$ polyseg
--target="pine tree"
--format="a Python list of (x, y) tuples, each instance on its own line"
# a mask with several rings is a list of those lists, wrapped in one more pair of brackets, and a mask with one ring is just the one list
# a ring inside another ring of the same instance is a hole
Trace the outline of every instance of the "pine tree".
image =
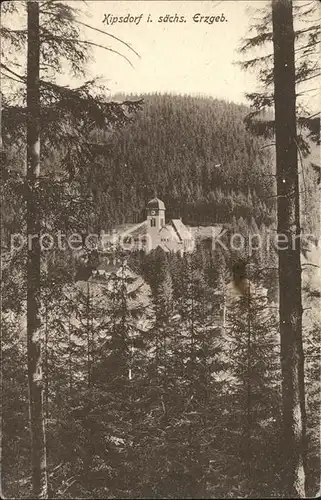
[(302, 309), (301, 284), (300, 242), (293, 248), (293, 237), (301, 237), (299, 198), (298, 167), (296, 134), (294, 39), (292, 5), (288, 0), (272, 3), (272, 11), (274, 42), (274, 65), (276, 146), (278, 234), (286, 235), (289, 248), (279, 250), (279, 285), (280, 307), (281, 358), (283, 389), (283, 402), (285, 467), (286, 491), (289, 496), (305, 497), (305, 443), (306, 421), (304, 378), (304, 358), (302, 340)]
[[(107, 279), (106, 285), (102, 284), (102, 299), (106, 313), (102, 326), (103, 335), (96, 349), (95, 369), (93, 379), (95, 399), (92, 403), (95, 412), (103, 411), (99, 428), (90, 439), (91, 447), (101, 447), (98, 440), (104, 440), (105, 448), (99, 456), (101, 464), (105, 461), (112, 472), (111, 477), (104, 480), (101, 484), (115, 495), (126, 495), (135, 487), (136, 469), (135, 456), (137, 444), (136, 439), (136, 413), (139, 408), (141, 378), (140, 367), (141, 361), (139, 352), (143, 352), (145, 343), (143, 329), (139, 326), (142, 319), (146, 314), (146, 305), (141, 298), (141, 289), (143, 285), (137, 277), (133, 276), (123, 256), (119, 256), (122, 261), (118, 270)], [(93, 486), (97, 478), (101, 477), (103, 470), (96, 469), (94, 457), (88, 472), (88, 478)], [(93, 411), (89, 410), (88, 419)], [(86, 487), (90, 492), (90, 483)]]
[[(299, 21), (304, 11), (308, 25), (294, 31), (293, 23), (292, 2), (287, 0), (272, 2), (272, 11), (265, 11), (262, 20), (255, 24), (256, 36), (247, 38), (242, 49), (244, 53), (250, 48), (263, 45), (267, 42), (273, 42), (273, 54), (245, 61), (244, 67), (260, 67), (259, 78), (265, 88), (263, 93), (256, 93), (251, 96), (255, 111), (249, 116), (248, 123), (256, 132), (272, 136), (275, 129), (276, 151), (276, 162), (278, 233), (287, 235), (288, 249), (282, 248), (279, 252), (279, 279), (281, 350), (281, 359), (283, 370), (283, 390), (284, 438), (286, 495), (304, 496), (305, 429), (304, 361), (302, 339), (301, 271), (300, 264), (300, 240), (301, 235), (298, 170), (298, 162), (297, 155), (302, 153), (303, 142), (297, 132), (297, 122), (309, 128), (313, 138), (314, 116), (299, 117), (296, 104), (296, 86), (305, 81), (316, 78), (320, 71), (318, 61), (314, 62), (313, 52), (320, 41), (320, 27), (312, 21), (317, 7), (311, 3), (296, 7)], [(252, 117), (274, 104), (276, 119), (253, 121)], [(297, 57), (295, 62), (296, 52), (302, 52), (302, 57)], [(293, 250), (293, 237), (297, 244)], [(301, 409), (295, 413), (298, 404)], [(274, 83), (274, 93), (270, 90)]]
[[(44, 498), (48, 496), (45, 429), (43, 415), (43, 386), (40, 331), (41, 327), (40, 304), (41, 285), (40, 280), (41, 261), (40, 242), (41, 231), (45, 221), (43, 216), (40, 196), (43, 172), (40, 168), (40, 161), (52, 152), (52, 145), (59, 142), (67, 147), (64, 164), (69, 172), (69, 180), (73, 177), (80, 164), (79, 160), (84, 151), (92, 158), (93, 149), (88, 142), (88, 128), (83, 126), (84, 112), (86, 116), (86, 124), (90, 127), (93, 122), (104, 126), (108, 122), (126, 122), (128, 108), (133, 109), (133, 105), (129, 103), (125, 110), (121, 105), (103, 102), (102, 97), (93, 97), (90, 93), (91, 84), (87, 83), (75, 91), (55, 84), (52, 74), (50, 83), (46, 78), (49, 69), (59, 73), (62, 61), (58, 54), (68, 60), (74, 73), (81, 72), (86, 58), (86, 50), (75, 26), (75, 17), (72, 8), (53, 2), (32, 2), (27, 2), (27, 15), (28, 25), (26, 30), (11, 30), (1, 26), (1, 32), (6, 42), (20, 48), (27, 42), (27, 61), (26, 76), (17, 73), (1, 60), (1, 70), (5, 72), (7, 78), (15, 79), (22, 85), (26, 85), (27, 101), (27, 113), (18, 105), (5, 105), (5, 116), (8, 122), (16, 120), (20, 121), (20, 127), (10, 129), (17, 137), (19, 142), (24, 135), (24, 128), (26, 124), (27, 148), (27, 172), (24, 197), (27, 206), (26, 215), (28, 250), (27, 277), (27, 331), (28, 370), (30, 405), (30, 423), (31, 427), (33, 494), (36, 498)], [(45, 78), (40, 77), (40, 64), (44, 65)], [(66, 134), (66, 130), (83, 131), (78, 134)], [(40, 11), (43, 16), (43, 24), (39, 24)], [(42, 133), (41, 152), (40, 149), (40, 128)]]
[[(251, 282), (247, 294), (233, 297), (228, 294), (227, 301), (226, 326), (223, 332), (223, 348), (224, 369), (228, 382), (227, 397), (223, 404), (223, 410), (226, 414), (226, 428), (222, 442), (227, 446), (226, 452), (232, 452), (231, 460), (234, 465), (234, 477), (238, 477), (239, 484), (233, 484), (233, 488), (239, 488), (239, 494), (254, 498), (280, 494), (281, 482), (280, 467), (282, 463), (278, 454), (279, 439), (281, 432), (281, 417), (279, 409), (281, 401), (280, 380), (278, 357), (277, 321), (273, 311), (273, 304), (269, 304), (263, 290)], [(268, 446), (269, 451), (262, 453), (262, 446)]]
[(27, 276), (27, 338), (28, 372), (30, 403), (30, 417), (32, 448), (32, 462), (33, 493), (36, 498), (47, 498), (48, 494), (45, 428), (43, 413), (43, 381), (40, 334), (40, 240), (40, 210), (38, 198), (40, 167), (40, 110), (39, 77), (40, 42), (39, 35), (39, 4), (35, 2), (28, 2), (28, 51), (27, 74), (27, 106), (28, 110), (27, 133), (27, 169), (26, 186), (27, 220), (28, 259)]

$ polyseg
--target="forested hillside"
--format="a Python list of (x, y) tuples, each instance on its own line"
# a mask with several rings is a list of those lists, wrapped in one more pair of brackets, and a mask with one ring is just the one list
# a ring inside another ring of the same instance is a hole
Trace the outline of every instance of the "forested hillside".
[[(145, 217), (146, 202), (156, 194), (165, 202), (168, 218), (181, 216), (185, 223), (193, 225), (209, 225), (215, 223), (232, 223), (234, 219), (255, 220), (256, 224), (269, 226), (275, 219), (275, 189), (273, 140), (256, 136), (246, 129), (244, 119), (249, 111), (247, 107), (220, 100), (201, 97), (153, 94), (142, 96), (129, 96), (119, 95), (116, 99), (143, 100), (140, 108), (125, 127), (107, 128), (103, 131), (92, 130), (88, 142), (95, 151), (86, 160), (75, 150), (65, 147), (64, 141), (54, 147), (48, 143), (43, 151), (43, 195), (46, 200), (43, 208), (58, 226), (62, 213), (53, 215), (52, 211), (61, 203), (64, 207), (63, 218), (77, 221), (77, 230), (96, 231), (111, 229), (115, 224), (142, 221)], [(5, 130), (4, 139), (7, 149), (7, 160), (10, 170), (6, 173), (8, 202), (4, 204), (2, 219), (6, 235), (20, 229), (20, 212), (25, 148), (24, 139), (20, 141), (18, 132), (13, 135), (11, 131), (16, 124), (8, 121)], [(309, 157), (303, 159), (301, 196), (302, 200), (303, 224), (309, 232), (313, 232), (319, 223), (315, 220), (317, 198), (316, 189), (317, 174), (310, 164), (318, 164), (316, 146), (309, 141), (312, 150)], [(82, 202), (81, 214), (77, 212), (80, 198)], [(66, 166), (74, 165), (67, 173), (68, 178), (66, 183)], [(52, 174), (58, 182), (52, 186)], [(44, 123), (43, 136), (46, 130)]]
[[(119, 222), (140, 220), (144, 217), (146, 201), (155, 194), (165, 201), (168, 216), (182, 216), (189, 224), (229, 222), (233, 216), (248, 218), (254, 216), (257, 222), (269, 223), (272, 208), (271, 193), (273, 182), (270, 175), (272, 166), (270, 155), (265, 141), (247, 132), (243, 120), (249, 111), (246, 107), (220, 100), (200, 97), (164, 95), (153, 94), (142, 96), (144, 100), (142, 109), (127, 128), (112, 133), (106, 132), (103, 137), (97, 133), (94, 138), (109, 144), (108, 153), (90, 171), (90, 184), (94, 191), (100, 212), (101, 221)], [(129, 96), (133, 100), (139, 97)]]

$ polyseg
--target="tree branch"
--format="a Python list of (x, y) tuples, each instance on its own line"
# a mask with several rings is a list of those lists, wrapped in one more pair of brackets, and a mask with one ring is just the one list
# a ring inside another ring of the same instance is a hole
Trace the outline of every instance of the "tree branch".
[(140, 58), (140, 55), (127, 43), (115, 36), (108, 32), (102, 30), (98, 28), (93, 27), (83, 22), (76, 20), (75, 21), (76, 23), (82, 25), (95, 31), (106, 35), (118, 41), (123, 44), (131, 50), (136, 56)]
[(1, 63), (1, 67), (18, 78), (23, 82), (26, 82), (26, 77), (24, 77), (20, 75), (12, 70), (7, 66), (5, 64)]
[(106, 46), (89, 41), (85, 40), (73, 39), (56, 36), (52, 35), (51, 37), (47, 36), (44, 38), (46, 41), (51, 40), (80, 43), (91, 46), (97, 47), (114, 53), (125, 59), (130, 65), (131, 67), (135, 67), (133, 65), (127, 57), (121, 53), (116, 50)]

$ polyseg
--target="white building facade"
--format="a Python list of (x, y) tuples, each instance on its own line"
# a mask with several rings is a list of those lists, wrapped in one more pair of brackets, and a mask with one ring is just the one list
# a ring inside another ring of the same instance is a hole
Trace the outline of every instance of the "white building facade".
[(180, 252), (181, 254), (193, 252), (195, 245), (195, 239), (191, 230), (183, 223), (181, 219), (172, 219), (166, 224), (166, 209), (163, 201), (156, 197), (148, 202), (146, 209), (146, 220), (137, 224), (128, 224), (124, 226), (119, 226), (115, 228), (113, 235), (110, 239), (110, 243), (115, 246), (119, 246), (123, 249), (129, 251), (142, 250), (148, 253), (158, 247), (162, 248), (166, 252)]

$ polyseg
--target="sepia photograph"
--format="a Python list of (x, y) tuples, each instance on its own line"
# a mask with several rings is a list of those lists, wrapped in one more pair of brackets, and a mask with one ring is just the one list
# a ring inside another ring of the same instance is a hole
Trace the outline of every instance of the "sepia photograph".
[(316, 498), (321, 496), (321, 267), (320, 65), (321, 1), (309, 0), (3, 0), (0, 10), (0, 499), (271, 499)]

